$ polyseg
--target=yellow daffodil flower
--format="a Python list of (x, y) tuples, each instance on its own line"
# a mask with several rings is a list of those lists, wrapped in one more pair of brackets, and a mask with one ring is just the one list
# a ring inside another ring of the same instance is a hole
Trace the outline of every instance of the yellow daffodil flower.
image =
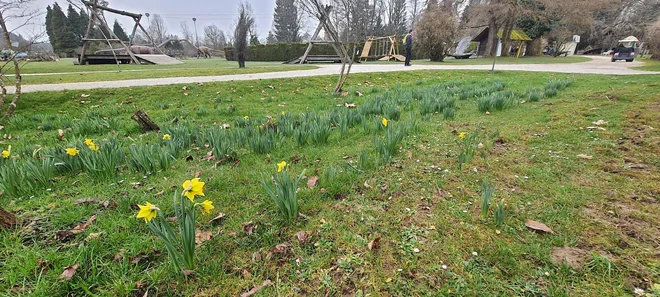
[(282, 111), (281, 114), (282, 115), (284, 116), (285, 115), (285, 111)]
[(163, 140), (171, 140), (171, 136), (168, 134), (164, 134), (163, 136)]
[(8, 159), (11, 154), (11, 145), (9, 145), (7, 150), (3, 150), (1, 154), (4, 159)]
[(66, 152), (69, 156), (73, 157), (79, 154), (79, 150), (75, 148), (69, 148), (65, 149)]
[(205, 183), (200, 181), (199, 182), (199, 178), (195, 178), (191, 180), (186, 180), (183, 184), (184, 191), (184, 195), (191, 201), (194, 201), (194, 197), (197, 196), (204, 196), (203, 189)]
[(244, 116), (244, 120), (247, 121), (249, 121), (249, 117), (248, 116)]
[(282, 172), (282, 171), (287, 165), (288, 164), (284, 161), (283, 161), (279, 163), (277, 163), (277, 173)]
[(215, 208), (212, 204), (213, 202), (209, 200), (205, 200), (205, 201), (199, 204), (198, 204), (201, 208), (202, 214), (210, 214), (211, 210)]
[(136, 217), (137, 218), (144, 218), (146, 223), (150, 221), (157, 216), (157, 211), (161, 209), (152, 204), (148, 202), (147, 201), (145, 205), (137, 205), (140, 209)]
[(87, 147), (93, 151), (99, 151), (99, 147), (95, 144), (93, 140), (89, 139), (85, 139), (85, 142), (84, 142)]
[(464, 139), (466, 138), (466, 133), (462, 132), (459, 134), (459, 138)]
[(385, 127), (389, 126), (388, 125), (388, 120), (385, 118), (383, 118), (382, 121), (382, 125)]

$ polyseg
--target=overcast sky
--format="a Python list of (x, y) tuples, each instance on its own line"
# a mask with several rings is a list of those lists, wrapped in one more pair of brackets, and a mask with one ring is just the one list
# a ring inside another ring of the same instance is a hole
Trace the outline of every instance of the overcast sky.
[[(168, 33), (180, 35), (180, 21), (188, 21), (191, 29), (193, 28), (192, 17), (197, 18), (197, 29), (200, 40), (203, 39), (203, 27), (214, 23), (227, 34), (231, 31), (236, 18), (240, 0), (187, 0), (183, 1), (165, 0), (109, 0), (110, 7), (135, 13), (141, 13), (160, 14), (164, 19), (168, 27)], [(260, 40), (264, 40), (272, 26), (273, 13), (275, 0), (249, 0), (254, 12), (255, 19)], [(45, 12), (46, 5), (51, 5), (56, 1), (65, 11), (68, 4), (66, 0), (35, 0), (38, 8), (42, 8)], [(132, 30), (131, 19), (127, 17), (117, 16), (117, 18), (127, 31)], [(105, 14), (111, 27), (116, 15), (112, 14)], [(142, 25), (146, 27), (148, 21), (143, 17)], [(45, 16), (39, 19), (44, 23)]]

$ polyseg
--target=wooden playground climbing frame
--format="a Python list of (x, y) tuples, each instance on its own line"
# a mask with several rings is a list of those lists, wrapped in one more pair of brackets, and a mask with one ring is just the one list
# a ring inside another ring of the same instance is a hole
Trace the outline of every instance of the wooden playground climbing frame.
[(361, 53), (360, 58), (362, 61), (371, 60), (390, 61), (395, 60), (402, 62), (405, 61), (405, 57), (399, 54), (399, 44), (396, 35), (382, 37), (370, 36), (366, 41)]

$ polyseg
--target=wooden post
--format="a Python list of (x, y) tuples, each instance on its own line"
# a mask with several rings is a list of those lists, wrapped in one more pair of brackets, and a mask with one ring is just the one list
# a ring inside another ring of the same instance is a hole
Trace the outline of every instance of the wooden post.
[(310, 42), (306, 50), (299, 63), (300, 64), (304, 64), (307, 59), (307, 57), (309, 54), (312, 48), (314, 39), (316, 39), (322, 27), (322, 23), (320, 23), (311, 39), (310, 38)]
[(146, 113), (143, 109), (141, 109), (136, 112), (131, 118), (139, 124), (141, 128), (144, 132), (153, 131), (159, 131), (160, 129), (158, 125), (153, 122), (153, 121)]
[[(89, 41), (87, 41), (83, 40), (83, 46), (81, 52), (81, 54), (79, 60), (80, 65), (82, 65), (86, 64), (86, 57), (85, 59), (87, 49), (89, 45)], [(90, 36), (93, 26), (94, 18), (94, 14), (90, 13), (88, 27), (86, 32), (85, 39), (88, 39), (92, 36)], [(88, 4), (88, 9), (94, 9), (93, 6), (91, 7), (90, 8)], [(94, 0), (94, 5), (96, 4), (97, 0)]]
[(138, 25), (141, 20), (141, 14), (140, 17), (136, 18), (133, 18), (133, 19), (135, 22), (135, 24), (133, 28), (129, 42), (129, 46), (131, 46), (133, 43), (138, 26)]
[(119, 43), (123, 46), (135, 64), (140, 64), (140, 62), (127, 45), (117, 37), (107, 23), (106, 20), (99, 15), (98, 14), (96, 10), (97, 5), (98, 4), (94, 3), (94, 8), (95, 8), (92, 12), (100, 21), (99, 23), (108, 31), (111, 36), (110, 37), (114, 39), (117, 39)]

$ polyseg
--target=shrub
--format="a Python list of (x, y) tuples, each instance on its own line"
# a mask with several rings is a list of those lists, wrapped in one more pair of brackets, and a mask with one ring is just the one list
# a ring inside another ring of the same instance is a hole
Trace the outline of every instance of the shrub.
[(646, 34), (645, 43), (653, 59), (660, 60), (660, 19), (648, 27)]
[(424, 55), (428, 55), (431, 61), (435, 61), (442, 62), (448, 49), (454, 43), (458, 33), (458, 23), (453, 15), (441, 9), (437, 6), (430, 5), (423, 14), (416, 26), (416, 36), (417, 40), (416, 45), (417, 49)]

